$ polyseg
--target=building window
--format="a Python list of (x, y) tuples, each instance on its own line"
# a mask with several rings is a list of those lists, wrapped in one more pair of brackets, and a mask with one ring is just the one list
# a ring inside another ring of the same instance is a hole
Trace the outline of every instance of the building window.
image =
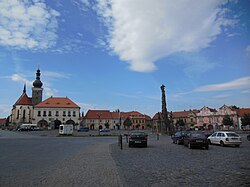
[(71, 115), (71, 112), (69, 110), (68, 112), (68, 117), (72, 116)]
[(43, 116), (46, 117), (46, 111), (43, 111)]
[(17, 115), (16, 119), (19, 119), (19, 113), (20, 113), (18, 109), (17, 111)]
[(59, 112), (57, 111), (56, 110), (56, 115), (54, 116), (59, 116)]
[(73, 111), (73, 117), (76, 117), (76, 113), (77, 112)]
[(51, 112), (50, 110), (48, 116), (51, 116)]
[(38, 111), (38, 115), (40, 118), (41, 114), (41, 111)]
[(66, 111), (63, 111), (63, 116), (66, 116)]

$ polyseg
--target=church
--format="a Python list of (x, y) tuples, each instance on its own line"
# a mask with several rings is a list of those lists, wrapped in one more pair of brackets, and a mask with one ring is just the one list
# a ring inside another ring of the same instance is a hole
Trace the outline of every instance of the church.
[(42, 89), (43, 84), (40, 79), (41, 74), (39, 67), (36, 73), (36, 79), (33, 83), (32, 92), (32, 97), (28, 97), (26, 90), (26, 83), (24, 86), (23, 93), (15, 103), (13, 106), (9, 120), (10, 123), (18, 128), (22, 124), (29, 124), (33, 123), (37, 124), (40, 128), (49, 129), (58, 129), (60, 124), (73, 124), (76, 129), (80, 122), (80, 107), (67, 97), (50, 97), (43, 101), (42, 100), (43, 87)]

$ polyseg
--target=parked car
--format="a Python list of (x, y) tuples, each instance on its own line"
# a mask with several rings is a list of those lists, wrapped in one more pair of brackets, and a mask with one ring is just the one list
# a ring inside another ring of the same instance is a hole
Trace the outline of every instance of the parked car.
[(89, 130), (89, 128), (87, 127), (83, 127), (83, 126), (79, 128), (78, 131), (79, 132), (88, 132)]
[(248, 135), (247, 136), (247, 140), (250, 141), (250, 134)]
[(196, 147), (206, 147), (204, 148), (209, 149), (209, 144), (207, 138), (203, 132), (199, 131), (191, 131), (187, 133), (184, 137), (184, 145), (191, 149), (191, 148)]
[(186, 133), (187, 135), (187, 131), (177, 131), (173, 136), (172, 134), (171, 138), (173, 141), (173, 143), (179, 144), (183, 144), (184, 140), (184, 137)]
[(110, 132), (110, 129), (106, 128), (98, 130), (101, 132)]
[(129, 135), (128, 143), (129, 147), (135, 146), (139, 145), (137, 146), (142, 146), (147, 147), (147, 142), (148, 136), (145, 132), (141, 131), (132, 131)]
[(213, 131), (203, 131), (203, 132), (207, 138), (213, 134), (215, 132)]
[(219, 131), (212, 134), (212, 135), (208, 137), (208, 140), (210, 144), (218, 144), (222, 146), (229, 145), (233, 145), (237, 147), (239, 147), (241, 143), (242, 145), (242, 140), (240, 136), (237, 133), (229, 131)]

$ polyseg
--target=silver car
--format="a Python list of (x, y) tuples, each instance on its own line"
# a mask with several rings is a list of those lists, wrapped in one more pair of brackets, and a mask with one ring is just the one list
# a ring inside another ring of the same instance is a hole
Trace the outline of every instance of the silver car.
[(242, 144), (242, 140), (240, 136), (237, 133), (228, 131), (217, 131), (219, 132), (214, 132), (212, 135), (207, 138), (210, 144), (218, 144), (222, 146), (229, 145), (233, 145), (237, 147), (238, 147)]

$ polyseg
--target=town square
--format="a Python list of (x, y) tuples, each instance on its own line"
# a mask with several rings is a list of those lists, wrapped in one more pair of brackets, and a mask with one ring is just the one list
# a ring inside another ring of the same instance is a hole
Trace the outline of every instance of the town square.
[(53, 0), (0, 0), (0, 183), (0, 187), (70, 186), (75, 187), (162, 187), (175, 186), (220, 187), (250, 186), (250, 36), (250, 0), (244, 0), (103, 0), (71, 0), (67, 1)]

